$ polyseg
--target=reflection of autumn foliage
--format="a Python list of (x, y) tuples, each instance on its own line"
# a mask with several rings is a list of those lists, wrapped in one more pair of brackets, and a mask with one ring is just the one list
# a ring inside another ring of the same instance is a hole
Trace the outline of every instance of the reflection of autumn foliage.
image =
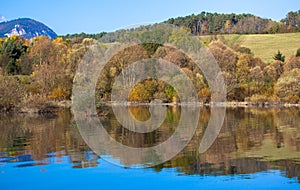
[(89, 149), (81, 138), (73, 122), (69, 111), (59, 113), (58, 117), (38, 117), (22, 116), (10, 117), (2, 116), (0, 119), (0, 152), (7, 152), (7, 156), (14, 156), (31, 155), (30, 157), (38, 163), (45, 164), (51, 163), (55, 160), (47, 159), (51, 156), (56, 156), (55, 163), (63, 162), (63, 156), (70, 155), (70, 160), (74, 165), (74, 167), (91, 167), (97, 165), (97, 156), (91, 155), (92, 160), (87, 160), (85, 154), (89, 153)]
[(148, 120), (151, 116), (150, 112), (149, 111), (148, 107), (132, 106), (128, 108), (130, 109), (129, 110), (133, 117), (138, 120), (140, 121), (144, 121)]
[[(158, 129), (148, 133), (137, 133), (129, 130), (125, 128), (118, 122), (113, 113), (111, 109), (110, 110), (107, 118), (100, 118), (101, 122), (105, 123), (105, 127), (111, 137), (112, 137), (119, 142), (127, 146), (136, 147), (149, 147), (157, 145), (162, 142), (168, 139), (172, 134), (178, 123), (180, 116), (180, 110), (175, 108), (167, 109), (166, 118), (162, 125)], [(134, 118), (140, 121), (144, 121), (150, 118), (149, 106), (132, 106), (128, 109)], [(128, 120), (128, 118), (123, 118), (124, 121)], [(119, 116), (122, 117), (122, 115)]]
[[(271, 169), (276, 165), (282, 170), (287, 172), (288, 177), (296, 176), (300, 179), (299, 166), (297, 163), (293, 162), (291, 158), (297, 158), (300, 145), (300, 141), (297, 139), (300, 134), (299, 115), (299, 110), (295, 109), (250, 109), (239, 108), (227, 110), (225, 122), (217, 139), (209, 150), (203, 154), (198, 155), (197, 151), (199, 146), (200, 141), (209, 118), (209, 111), (204, 109), (200, 114), (200, 123), (195, 135), (187, 147), (175, 158), (159, 167), (178, 167), (180, 171), (188, 174), (213, 175), (219, 174), (250, 173)], [(272, 147), (268, 147), (268, 151), (262, 151), (258, 153), (252, 158), (246, 158), (251, 152), (258, 150), (271, 138)], [(276, 153), (280, 148), (287, 150), (287, 154), (291, 154), (291, 157), (279, 154), (276, 157)], [(267, 156), (268, 160), (262, 160)], [(278, 161), (280, 160), (287, 160), (285, 161)]]
[[(297, 159), (300, 148), (300, 118), (298, 109), (280, 109), (276, 108), (268, 109), (255, 109), (237, 108), (227, 109), (226, 117), (221, 131), (213, 145), (208, 151), (200, 155), (197, 152), (199, 145), (210, 117), (210, 109), (202, 106), (199, 116), (199, 124), (194, 136), (186, 148), (173, 159), (165, 163), (155, 167), (158, 172), (159, 168), (170, 167), (176, 167), (181, 172), (188, 174), (210, 175), (229, 174), (246, 174), (271, 169), (275, 167), (286, 172), (287, 177), (300, 177), (299, 166), (293, 159)], [(52, 163), (53, 160), (58, 163), (63, 161), (62, 156), (69, 156), (69, 160), (73, 165), (74, 168), (91, 167), (97, 166), (97, 156), (92, 154), (76, 129), (75, 124), (69, 112), (63, 112), (54, 118), (18, 116), (14, 117), (4, 116), (0, 117), (0, 151), (12, 157), (30, 155), (31, 159), (36, 160), (36, 163), (45, 164)], [(106, 118), (100, 118), (110, 136), (125, 145), (135, 147), (147, 147), (156, 145), (161, 143), (168, 139), (174, 132), (178, 124), (180, 117), (180, 107), (168, 107), (165, 122), (156, 130), (150, 133), (144, 134), (135, 133), (123, 128), (114, 117), (112, 109), (108, 109), (109, 113)], [(132, 113), (140, 114), (144, 118), (148, 117), (147, 107), (136, 107), (130, 109)], [(57, 159), (47, 159), (54, 155)]]

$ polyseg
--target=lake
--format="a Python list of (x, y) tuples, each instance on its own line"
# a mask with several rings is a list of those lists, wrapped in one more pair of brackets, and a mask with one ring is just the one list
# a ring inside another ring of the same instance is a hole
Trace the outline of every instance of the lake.
[[(212, 113), (209, 107), (200, 107), (197, 117), (193, 114), (184, 114), (186, 108), (167, 106), (156, 109), (152, 106), (134, 106), (113, 109), (112, 107), (104, 107), (96, 118), (102, 123), (103, 127), (110, 138), (127, 147), (144, 149), (157, 146), (170, 139), (177, 131), (177, 127), (181, 122), (181, 117), (185, 117), (187, 133), (193, 134), (190, 138), (186, 136), (184, 147), (177, 154), (176, 149), (182, 145), (172, 144), (168, 148), (174, 151), (174, 156), (169, 160), (164, 161), (163, 157), (154, 158), (162, 162), (152, 166), (150, 162), (154, 154), (141, 157), (137, 154), (131, 154), (125, 159), (127, 152), (112, 146), (109, 150), (95, 150), (97, 138), (101, 142), (94, 126), (78, 127), (78, 122), (69, 109), (65, 110), (56, 115), (33, 116), (25, 115), (0, 115), (0, 189), (104, 189), (201, 189), (300, 189), (300, 110), (296, 108), (227, 108), (222, 127), (215, 140), (206, 152), (199, 153), (199, 146), (204, 135)], [(124, 128), (121, 123), (130, 123), (129, 116), (138, 123), (149, 121), (152, 115), (156, 117), (152, 122), (158, 121), (161, 109), (164, 117), (158, 128), (150, 132), (144, 133), (138, 133), (129, 128)], [(188, 124), (197, 121), (197, 125), (194, 130), (189, 131)], [(142, 168), (131, 168), (137, 166)], [(153, 114), (158, 111), (158, 115)]]

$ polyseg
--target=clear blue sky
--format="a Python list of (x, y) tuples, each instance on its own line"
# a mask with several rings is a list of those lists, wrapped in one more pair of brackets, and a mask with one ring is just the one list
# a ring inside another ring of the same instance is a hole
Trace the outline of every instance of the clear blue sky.
[(193, 13), (197, 14), (203, 11), (209, 12), (230, 13), (251, 13), (266, 18), (277, 20), (284, 18), (288, 11), (295, 11), (300, 9), (300, 2), (297, 0), (42, 0), (2, 0), (0, 7), (0, 14), (9, 19), (13, 19), (26, 17), (35, 19), (44, 23), (53, 29), (57, 34), (78, 33), (82, 32), (91, 33), (97, 33), (103, 31), (112, 31), (132, 25), (153, 22), (160, 22), (172, 17), (185, 16)]

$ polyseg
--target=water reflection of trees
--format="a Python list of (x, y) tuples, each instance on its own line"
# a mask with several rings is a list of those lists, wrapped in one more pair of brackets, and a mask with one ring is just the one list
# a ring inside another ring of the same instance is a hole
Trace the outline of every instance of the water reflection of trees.
[[(109, 111), (108, 117), (104, 118), (101, 118), (101, 122), (106, 129), (110, 135), (112, 137), (119, 142), (125, 145), (133, 147), (149, 147), (157, 145), (166, 140), (172, 135), (175, 130), (180, 118), (180, 109), (175, 107), (171, 109), (167, 109), (165, 120), (159, 128), (149, 133), (137, 133), (127, 129), (123, 127), (115, 117), (112, 110)], [(149, 106), (134, 106), (128, 108), (133, 118), (140, 121), (144, 121), (150, 118), (149, 111)], [(123, 121), (132, 128), (139, 127), (137, 126), (131, 126), (135, 124), (130, 122), (130, 120), (126, 118), (127, 114), (121, 115), (120, 113), (119, 117)], [(148, 126), (142, 126), (145, 127), (150, 127)]]
[[(220, 134), (217, 139), (207, 152), (199, 155), (197, 151), (210, 116), (209, 108), (201, 108), (199, 119), (199, 125), (193, 138), (186, 148), (173, 159), (153, 168), (158, 171), (163, 168), (169, 167), (176, 168), (185, 174), (212, 175), (249, 174), (270, 169), (279, 169), (285, 172), (287, 177), (298, 177), (300, 180), (300, 167), (299, 163), (300, 159), (300, 110), (291, 108), (273, 108), (267, 109), (259, 108), (255, 109), (239, 108), (233, 108), (227, 109), (226, 117)], [(36, 161), (36, 164), (47, 164), (55, 162), (63, 162), (64, 157), (68, 158), (74, 168), (89, 167), (94, 167), (98, 165), (98, 156), (92, 153), (81, 137), (72, 118), (71, 113), (67, 111), (54, 118), (19, 116), (10, 117), (8, 116), (0, 116), (0, 152), (6, 153), (0, 157), (18, 158), (9, 161), (22, 161), (31, 160)], [(173, 134), (180, 117), (180, 108), (170, 107), (167, 111), (165, 122), (156, 130), (148, 134), (137, 134), (121, 127), (117, 120), (114, 117), (111, 108), (106, 118), (101, 118), (110, 136), (126, 145), (136, 147), (146, 147), (153, 146), (162, 142), (169, 138)], [(136, 109), (131, 108), (131, 114), (135, 115), (135, 119), (145, 120), (149, 117), (149, 113), (141, 108)], [(55, 157), (55, 159), (50, 159), (50, 157)]]
[[(204, 122), (199, 124), (198, 132), (191, 142), (182, 153), (174, 159), (164, 164), (164, 166), (173, 167), (178, 167), (180, 171), (189, 174), (224, 174), (224, 175), (237, 173), (242, 174), (252, 173), (266, 170), (276, 168), (286, 172), (287, 177), (298, 177), (300, 180), (300, 168), (299, 164), (300, 156), (299, 152), (300, 144), (300, 112), (296, 109), (282, 109), (278, 108), (270, 109), (253, 109), (236, 108), (227, 110), (226, 116), (222, 130), (217, 139), (207, 152), (199, 155), (197, 152), (197, 147), (202, 134), (199, 130), (205, 126), (208, 120), (209, 114), (202, 118)], [(270, 145), (266, 146), (266, 142), (270, 142)], [(283, 149), (285, 151), (278, 152)], [(287, 153), (283, 155), (279, 153)], [(266, 151), (265, 147), (269, 148)]]
[[(69, 111), (61, 112), (57, 117), (25, 116), (0, 116), (0, 152), (4, 152), (4, 160), (7, 159), (14, 162), (19, 161), (36, 161), (33, 165), (37, 165), (55, 163), (63, 162), (64, 156), (69, 156), (70, 162), (73, 163), (73, 167), (84, 167), (97, 166), (97, 161), (98, 157), (92, 154), (90, 150), (80, 136), (72, 119), (72, 117)], [(56, 159), (50, 159), (54, 157)]]

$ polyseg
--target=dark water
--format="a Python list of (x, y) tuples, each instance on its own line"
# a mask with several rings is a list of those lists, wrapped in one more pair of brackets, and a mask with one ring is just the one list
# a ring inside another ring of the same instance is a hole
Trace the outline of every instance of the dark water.
[[(134, 189), (138, 188), (149, 189), (198, 189), (202, 188), (239, 189), (300, 189), (300, 110), (295, 108), (227, 108), (223, 126), (215, 142), (206, 152), (199, 154), (198, 148), (210, 117), (210, 108), (200, 108), (199, 123), (192, 139), (183, 150), (170, 160), (150, 168), (134, 169), (125, 166), (129, 164), (137, 164), (136, 155), (132, 155), (133, 159), (124, 161), (116, 150), (111, 150), (111, 154), (100, 156), (93, 152), (82, 136), (71, 113), (67, 110), (54, 117), (41, 116), (37, 117), (29, 116), (0, 116), (0, 189), (92, 189)], [(99, 118), (110, 137), (123, 144), (130, 147), (153, 147), (167, 140), (173, 135), (182, 113), (181, 107), (168, 107), (166, 112), (165, 119), (159, 128), (152, 132), (143, 134), (130, 131), (122, 127), (115, 117), (111, 108), (106, 108)], [(147, 121), (151, 116), (149, 108), (145, 107), (130, 107), (129, 111), (132, 117), (139, 121)], [(111, 164), (109, 160), (115, 160), (119, 165)]]

